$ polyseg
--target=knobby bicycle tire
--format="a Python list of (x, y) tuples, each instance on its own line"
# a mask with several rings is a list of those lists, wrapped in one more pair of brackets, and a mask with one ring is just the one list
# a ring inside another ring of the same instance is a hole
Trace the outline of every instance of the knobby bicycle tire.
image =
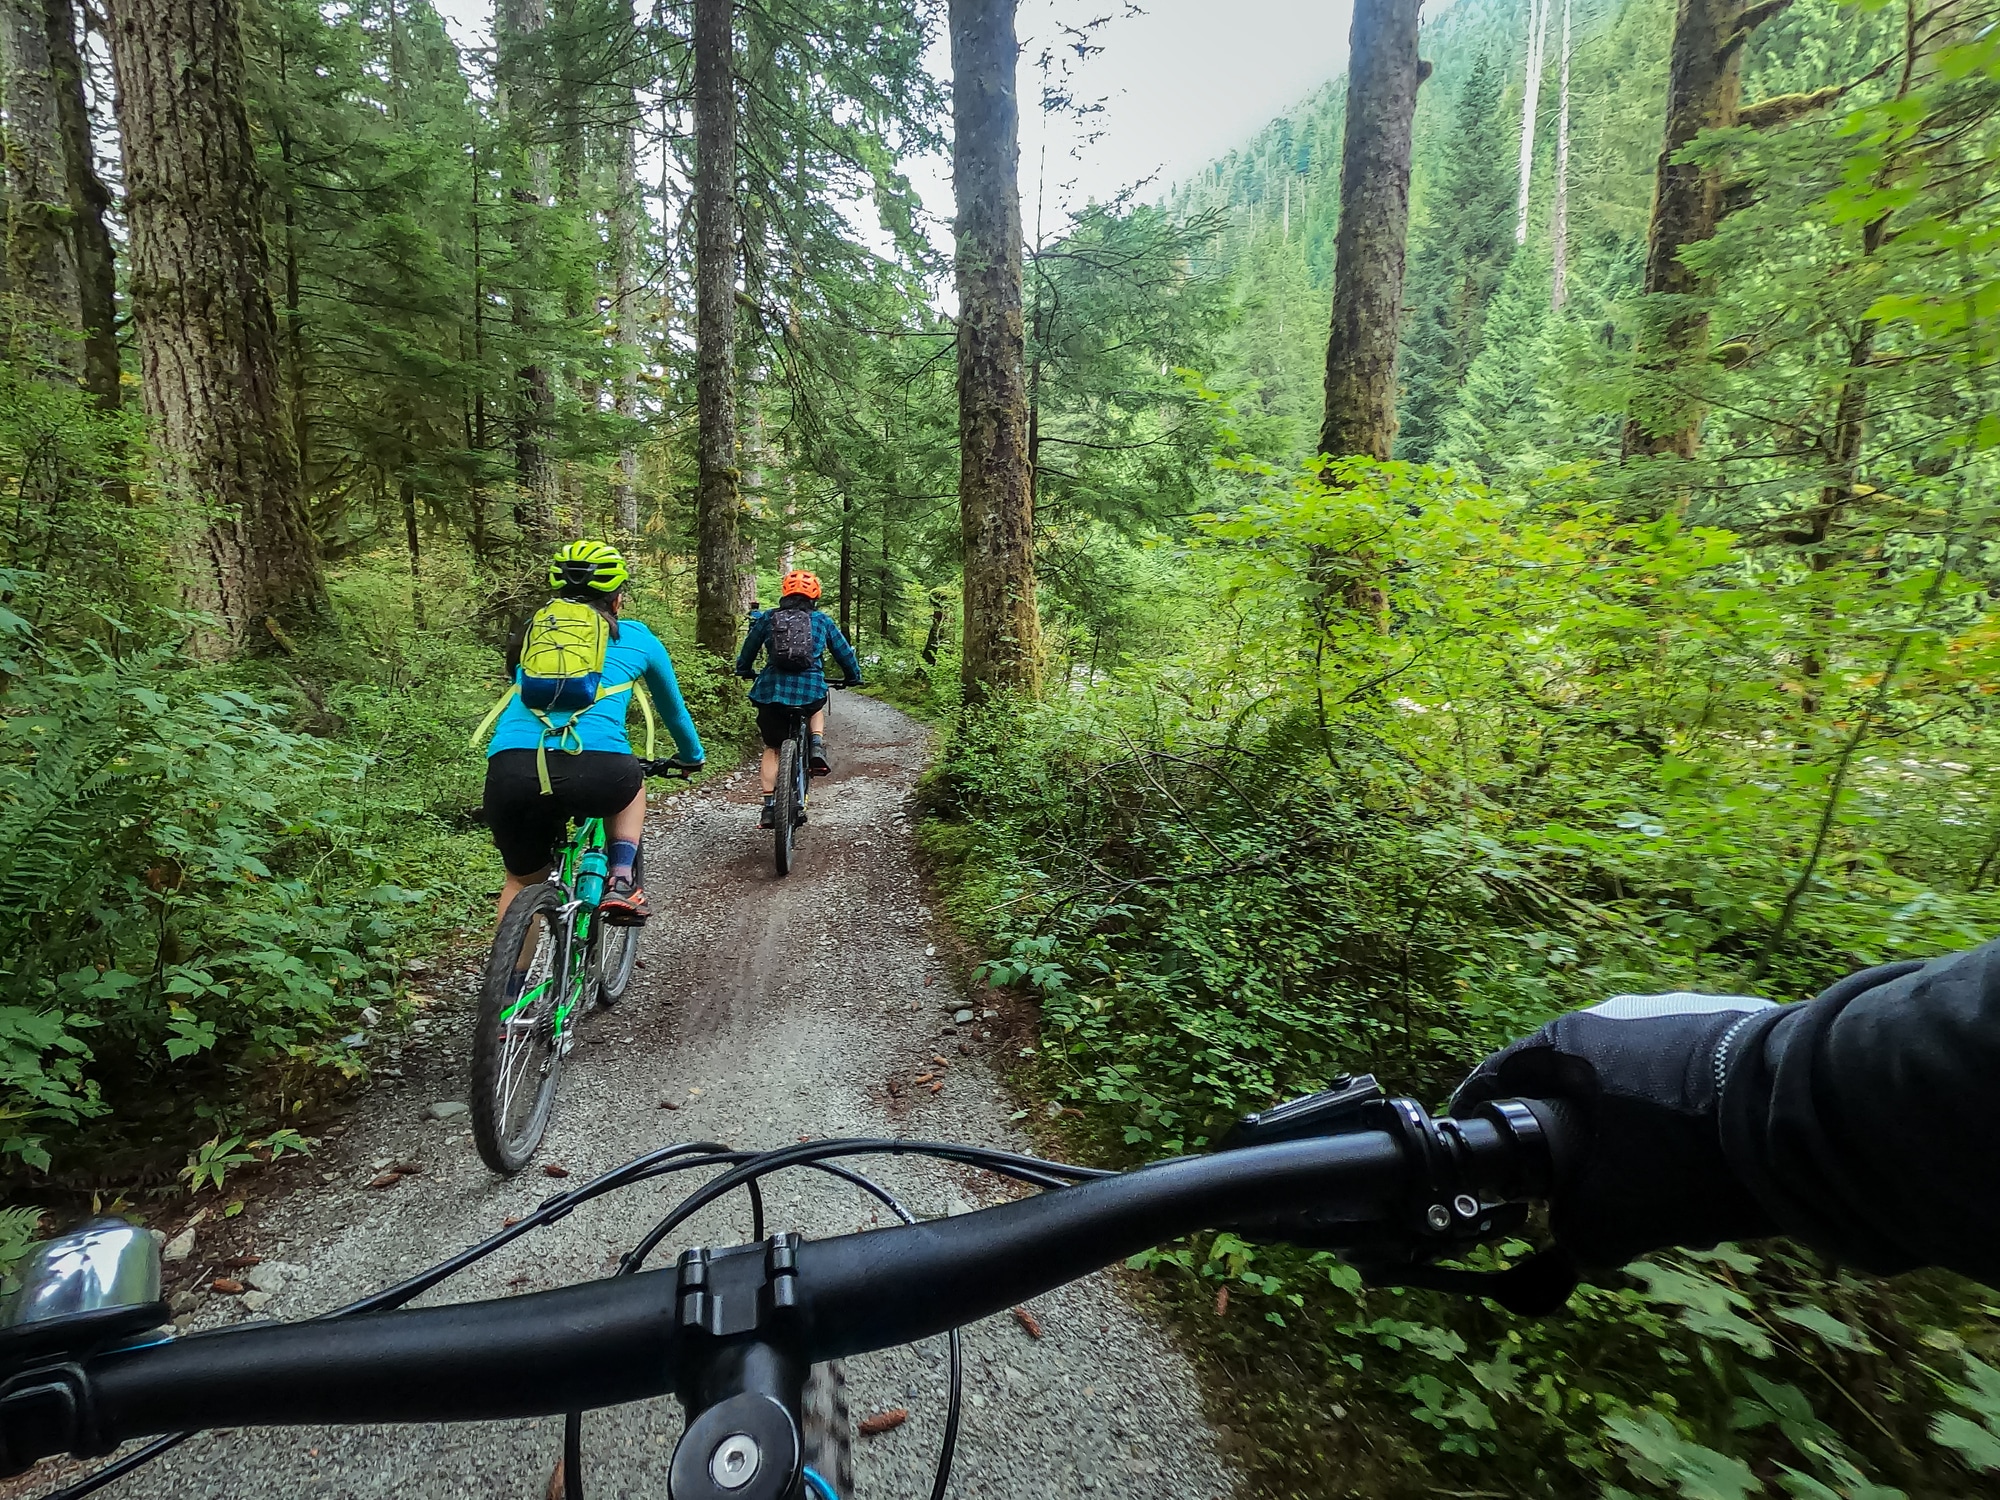
[(847, 1380), (844, 1362), (834, 1361), (813, 1366), (803, 1391), (800, 1423), (804, 1465), (832, 1487), (839, 1500), (849, 1500), (854, 1493), (853, 1428), (847, 1393)]
[[(603, 920), (601, 913), (593, 919), (596, 925), (598, 950), (596, 965), (595, 1003), (609, 1007), (623, 997), (629, 985), (638, 954), (644, 928), (639, 926), (615, 926)], [(644, 887), (644, 850), (635, 855), (632, 876), (635, 886)]]
[(779, 751), (776, 805), (774, 815), (774, 859), (776, 874), (781, 877), (788, 875), (791, 868), (797, 820), (800, 814), (797, 771), (799, 754), (798, 740), (794, 737), (788, 737)]
[[(562, 1070), (562, 1056), (554, 1035), (554, 1015), (567, 979), (560, 912), (565, 898), (554, 886), (544, 883), (520, 892), (499, 925), (483, 978), (474, 1023), (470, 1099), (474, 1139), (480, 1157), (492, 1170), (512, 1176), (528, 1163), (545, 1134)], [(510, 981), (524, 944), (536, 944), (522, 994), (529, 996), (526, 1024), (520, 1023), (521, 1000), (511, 993)], [(509, 1102), (526, 1104), (518, 1125), (510, 1124)], [(538, 984), (547, 986), (539, 999), (533, 998)], [(531, 1098), (517, 1091), (532, 1087)]]

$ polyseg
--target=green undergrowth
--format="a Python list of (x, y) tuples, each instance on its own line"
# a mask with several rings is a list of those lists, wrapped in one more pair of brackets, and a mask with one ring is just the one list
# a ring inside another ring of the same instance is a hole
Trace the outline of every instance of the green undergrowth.
[[(1979, 800), (1991, 762), (1976, 726), (1925, 717), (1924, 701), (1957, 694), (1991, 636), (1980, 595), (1945, 577), (1920, 595), (1757, 568), (1725, 534), (1619, 524), (1577, 500), (1514, 507), (1432, 471), (1355, 468), (1338, 491), (1309, 478), (1212, 523), (1183, 559), (1191, 596), (1216, 599), (1215, 627), (1077, 690), (956, 715), (929, 781), (925, 849), (990, 980), (1034, 996), (1042, 1027), (1028, 1082), (1044, 1099), (1085, 1112), (1081, 1135), (1117, 1165), (1207, 1147), (1231, 1118), (1362, 1070), (1435, 1108), (1474, 1061), (1560, 1011), (1613, 993), (1688, 988), (1798, 998), (1863, 963), (1963, 946), (1993, 928), (1996, 900), (1981, 884)], [(1216, 1411), (1263, 1494), (1645, 1496), (1959, 1500), (2000, 1472), (2000, 1297), (1943, 1273), (1876, 1281), (1782, 1242), (1649, 1257), (1539, 1323), (1438, 1294), (1366, 1288), (1342, 1261), (1222, 1233), (1170, 1246), (1136, 1261), (1170, 1288), (1190, 1340), (1214, 1359)], [(1830, 780), (1859, 702), (1882, 691), (1880, 642), (1907, 633), (1880, 741)], [(1778, 691), (1807, 627), (1818, 632), (1818, 700)], [(1372, 578), (1382, 609), (1351, 607), (1373, 554), (1400, 560)], [(1475, 1264), (1506, 1265), (1530, 1247), (1517, 1241), (1482, 1252)]]
[[(1789, 1493), (1805, 1500), (1958, 1497), (2000, 1456), (1999, 1298), (1945, 1274), (1881, 1281), (1841, 1272), (1796, 1247), (1774, 1244), (1651, 1257), (1609, 1285), (1584, 1288), (1561, 1317), (1533, 1322), (1443, 1294), (1366, 1288), (1343, 1261), (1222, 1233), (1139, 1256), (1211, 1372), (1212, 1409), (1230, 1452), (1252, 1469), (1252, 1493), (1272, 1495), (1678, 1495), (1697, 1500)], [(1253, 818), (1157, 758), (1147, 769), (1076, 755), (1077, 740), (1030, 716), (963, 726), (929, 786), (935, 813), (923, 835), (955, 920), (991, 956), (986, 975), (1039, 1000), (1043, 1043), (1028, 1065), (1031, 1091), (1088, 1114), (1070, 1141), (1117, 1166), (1204, 1147), (1232, 1116), (1366, 1068), (1435, 1106), (1471, 1061), (1565, 1005), (1634, 982), (1633, 956), (1591, 951), (1552, 929), (1526, 929), (1413, 829), (1292, 788)], [(1237, 785), (1268, 790), (1283, 772), (1238, 759)], [(1500, 1268), (1531, 1247), (1511, 1241), (1473, 1263)]]

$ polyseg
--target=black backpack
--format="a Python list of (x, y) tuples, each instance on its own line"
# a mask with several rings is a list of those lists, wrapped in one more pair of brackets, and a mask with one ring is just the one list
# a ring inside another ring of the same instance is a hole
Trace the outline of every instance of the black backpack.
[(813, 613), (810, 609), (780, 608), (770, 613), (769, 661), (772, 667), (780, 672), (801, 673), (812, 670), (817, 662)]

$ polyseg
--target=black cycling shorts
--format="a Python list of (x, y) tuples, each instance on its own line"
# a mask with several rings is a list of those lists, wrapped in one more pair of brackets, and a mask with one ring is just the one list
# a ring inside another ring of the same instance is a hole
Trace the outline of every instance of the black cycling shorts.
[(827, 700), (823, 697), (813, 703), (798, 707), (789, 705), (763, 704), (756, 705), (757, 726), (764, 745), (774, 750), (781, 748), (790, 735), (794, 721), (794, 716), (809, 717), (825, 709)]
[(550, 865), (572, 819), (609, 818), (629, 805), (644, 786), (640, 761), (631, 753), (592, 751), (570, 754), (552, 750), (546, 755), (553, 795), (542, 795), (535, 750), (519, 749), (496, 752), (488, 758), (484, 798), (485, 818), (508, 873), (519, 876), (534, 875)]

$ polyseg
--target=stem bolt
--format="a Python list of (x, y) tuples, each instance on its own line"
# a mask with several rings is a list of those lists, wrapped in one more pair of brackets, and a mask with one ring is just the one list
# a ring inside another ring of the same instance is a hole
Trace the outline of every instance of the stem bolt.
[(724, 1438), (714, 1451), (709, 1466), (710, 1477), (719, 1489), (730, 1491), (738, 1490), (749, 1483), (755, 1476), (761, 1464), (761, 1451), (755, 1440), (747, 1433), (737, 1433)]
[(1426, 1214), (1426, 1220), (1430, 1229), (1437, 1232), (1443, 1232), (1450, 1227), (1452, 1220), (1451, 1211), (1442, 1203), (1431, 1205)]
[(1477, 1217), (1480, 1211), (1480, 1205), (1474, 1197), (1468, 1194), (1460, 1194), (1455, 1197), (1452, 1205), (1459, 1217), (1470, 1220)]

